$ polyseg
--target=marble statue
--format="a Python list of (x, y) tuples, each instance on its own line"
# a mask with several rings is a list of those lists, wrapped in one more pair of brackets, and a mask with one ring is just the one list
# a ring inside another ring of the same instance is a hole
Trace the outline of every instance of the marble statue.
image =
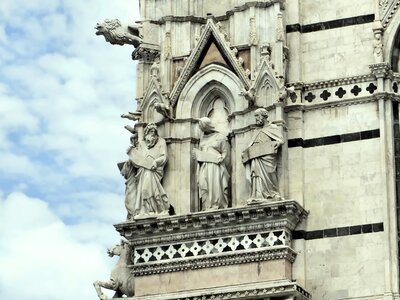
[(278, 189), (277, 170), (277, 155), (278, 149), (284, 142), (281, 132), (277, 125), (268, 122), (268, 114), (267, 110), (263, 108), (259, 108), (255, 112), (256, 125), (260, 127), (252, 137), (248, 147), (242, 152), (242, 160), (245, 165), (246, 171), (246, 178), (251, 185), (251, 194), (249, 202), (250, 203), (268, 200), (276, 201), (281, 199)]
[(228, 188), (229, 174), (227, 170), (228, 149), (229, 149), (226, 136), (216, 131), (209, 118), (205, 117), (199, 120), (199, 126), (203, 133), (203, 135), (200, 140), (199, 149), (196, 149), (193, 154), (198, 163), (197, 174), (200, 205), (201, 210), (214, 210), (228, 207)]
[(115, 44), (121, 45), (128, 44), (132, 44), (135, 48), (139, 46), (142, 42), (142, 38), (139, 32), (139, 25), (131, 25), (123, 26), (118, 19), (111, 20), (107, 19), (102, 23), (97, 23), (96, 28), (95, 26), (96, 31), (96, 35), (103, 35), (106, 41), (114, 45)]
[(101, 300), (110, 299), (102, 292), (101, 288), (103, 288), (115, 291), (113, 298), (119, 298), (125, 295), (128, 297), (133, 297), (135, 293), (134, 292), (134, 277), (128, 265), (130, 264), (130, 247), (127, 241), (121, 240), (121, 243), (116, 245), (112, 249), (108, 249), (107, 253), (111, 258), (115, 255), (120, 256), (119, 260), (114, 268), (111, 273), (110, 279), (107, 281), (95, 281), (93, 284), (98, 296)]
[[(135, 190), (133, 199), (128, 201), (132, 203), (131, 209), (132, 215), (136, 218), (144, 217), (157, 214), (168, 214), (169, 204), (167, 195), (161, 183), (164, 173), (164, 167), (167, 162), (167, 148), (165, 140), (158, 136), (157, 126), (153, 123), (149, 123), (144, 130), (144, 139), (135, 147), (131, 147), (128, 152), (129, 162), (135, 169), (135, 177), (131, 184), (133, 190)], [(131, 188), (129, 185), (127, 189)]]
[[(129, 159), (122, 164), (120, 172), (122, 176), (126, 179), (125, 186), (126, 184), (125, 193), (125, 206), (127, 210), (127, 219), (128, 221), (132, 220), (134, 215), (139, 214), (135, 212), (135, 206), (134, 202), (136, 198), (137, 188), (137, 179), (136, 177), (137, 173), (137, 169)], [(138, 136), (137, 131), (129, 126), (125, 126), (132, 134), (131, 139), (131, 144), (127, 150), (127, 153), (130, 153), (132, 149), (136, 148), (138, 144)]]

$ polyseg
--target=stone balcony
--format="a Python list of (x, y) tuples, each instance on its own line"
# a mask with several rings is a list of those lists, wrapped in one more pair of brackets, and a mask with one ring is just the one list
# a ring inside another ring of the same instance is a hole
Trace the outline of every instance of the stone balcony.
[(297, 202), (290, 200), (195, 213), (185, 215), (148, 218), (114, 225), (123, 237), (129, 240), (133, 248), (131, 259), (132, 263), (131, 267), (135, 277), (135, 299), (154, 299), (156, 294), (158, 299), (308, 299), (312, 297), (292, 280), (292, 264), (295, 260), (297, 254), (291, 247), (291, 236), (294, 229), (308, 214)]

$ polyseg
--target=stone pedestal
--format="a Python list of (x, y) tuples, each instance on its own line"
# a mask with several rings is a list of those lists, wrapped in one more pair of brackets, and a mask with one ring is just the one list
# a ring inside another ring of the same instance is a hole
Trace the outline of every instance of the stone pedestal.
[(268, 297), (268, 299), (308, 299), (312, 297), (292, 280), (292, 265), (297, 254), (291, 247), (291, 234), (297, 225), (308, 214), (296, 201), (282, 201), (271, 203), (263, 203), (249, 206), (195, 213), (186, 215), (161, 217), (117, 224), (115, 226), (122, 236), (129, 240), (133, 248), (131, 269), (135, 276), (135, 299), (208, 299), (256, 299)]

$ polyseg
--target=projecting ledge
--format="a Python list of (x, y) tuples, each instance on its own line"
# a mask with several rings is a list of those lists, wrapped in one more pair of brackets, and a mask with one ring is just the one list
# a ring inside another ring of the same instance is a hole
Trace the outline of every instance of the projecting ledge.
[(290, 300), (294, 299), (299, 300), (306, 300), (311, 299), (311, 295), (295, 282), (284, 280), (266, 283), (267, 282), (252, 284), (246, 284), (234, 286), (215, 288), (198, 289), (194, 290), (175, 293), (151, 295), (147, 296), (138, 296), (131, 298), (122, 298), (128, 300), (151, 300), (155, 299), (162, 300), (196, 300), (227, 299), (238, 299), (242, 300), (258, 299), (281, 300)]
[(114, 225), (118, 232), (123, 236), (128, 239), (133, 246), (154, 245), (175, 242), (173, 241), (181, 242), (187, 240), (196, 240), (241, 234), (246, 233), (254, 233), (278, 230), (284, 230), (290, 233), (309, 213), (294, 200), (285, 200), (276, 202), (264, 203), (211, 211), (192, 213), (186, 215), (166, 216), (155, 218), (150, 218), (121, 223)]

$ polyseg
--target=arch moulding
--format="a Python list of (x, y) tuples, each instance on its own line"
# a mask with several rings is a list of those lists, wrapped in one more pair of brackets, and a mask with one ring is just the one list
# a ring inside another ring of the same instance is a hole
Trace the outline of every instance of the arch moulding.
[(244, 97), (239, 95), (244, 88), (244, 87), (240, 80), (233, 72), (222, 66), (215, 64), (211, 64), (198, 71), (186, 84), (178, 100), (176, 108), (176, 119), (197, 118), (204, 116), (204, 112), (207, 108), (207, 103), (203, 101), (209, 101), (211, 102), (213, 94), (217, 94), (223, 97), (226, 101), (225, 106), (232, 112), (245, 109), (247, 105), (247, 102)]

